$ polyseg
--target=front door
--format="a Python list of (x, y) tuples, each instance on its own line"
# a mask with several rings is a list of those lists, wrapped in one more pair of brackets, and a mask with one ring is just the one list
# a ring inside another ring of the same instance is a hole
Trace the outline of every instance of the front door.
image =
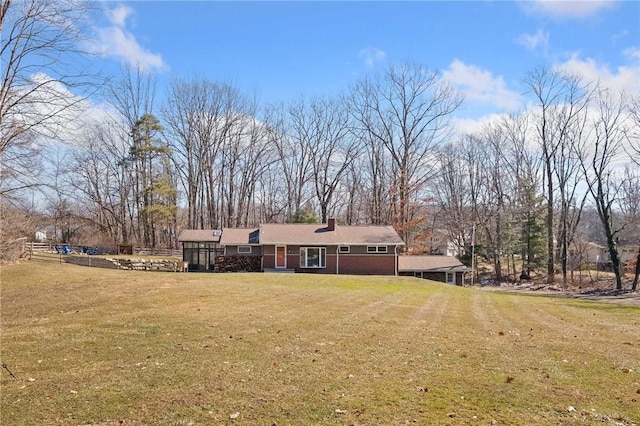
[(276, 246), (276, 263), (275, 267), (278, 268), (286, 268), (286, 247), (284, 246)]

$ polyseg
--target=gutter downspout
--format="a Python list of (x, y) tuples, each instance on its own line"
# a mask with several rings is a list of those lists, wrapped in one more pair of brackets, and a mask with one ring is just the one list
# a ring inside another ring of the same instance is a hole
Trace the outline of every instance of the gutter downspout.
[(395, 254), (394, 265), (395, 268), (394, 272), (395, 276), (398, 276), (399, 261), (397, 249), (398, 247), (397, 243), (394, 247), (394, 256)]
[(336, 248), (336, 275), (339, 275), (339, 251), (340, 245), (337, 245)]

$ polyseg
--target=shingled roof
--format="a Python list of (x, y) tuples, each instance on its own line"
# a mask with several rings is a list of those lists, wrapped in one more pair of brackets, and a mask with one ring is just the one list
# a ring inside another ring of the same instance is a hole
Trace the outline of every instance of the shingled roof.
[(178, 239), (179, 242), (220, 242), (221, 234), (221, 230), (210, 230), (212, 229), (202, 230), (186, 229), (181, 232)]
[(277, 244), (288, 245), (404, 245), (403, 241), (392, 226), (335, 226), (332, 231), (327, 225), (313, 224), (264, 224), (259, 228), (223, 228), (221, 237), (215, 234), (221, 231), (207, 230), (184, 230), (179, 237), (179, 242), (218, 242), (224, 245)]
[(327, 225), (311, 224), (263, 224), (260, 229), (260, 244), (269, 244), (310, 245), (308, 244), (327, 245), (404, 245), (403, 241), (392, 226), (335, 226), (335, 230), (330, 230)]
[(222, 237), (221, 242), (222, 245), (244, 245), (257, 244), (260, 242), (258, 237), (259, 235), (259, 230), (255, 228), (224, 228)]
[(423, 256), (399, 256), (398, 261), (398, 270), (401, 272), (455, 272), (466, 272), (471, 270), (465, 266), (457, 259), (451, 256), (443, 256), (425, 255)]

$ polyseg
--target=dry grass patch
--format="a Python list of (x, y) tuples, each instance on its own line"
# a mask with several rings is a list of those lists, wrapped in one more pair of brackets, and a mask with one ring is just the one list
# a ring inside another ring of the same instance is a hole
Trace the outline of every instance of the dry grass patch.
[(18, 380), (2, 370), (2, 424), (136, 425), (283, 424), (586, 424), (617, 423), (629, 425), (640, 420), (640, 308), (565, 299), (487, 292), (406, 278), (320, 276), (297, 274), (182, 274), (105, 270), (57, 263), (56, 257), (38, 256), (33, 261), (2, 268), (2, 361)]

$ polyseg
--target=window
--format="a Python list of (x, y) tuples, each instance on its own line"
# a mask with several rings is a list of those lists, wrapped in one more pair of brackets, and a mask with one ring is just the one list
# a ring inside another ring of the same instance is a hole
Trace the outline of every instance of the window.
[(300, 268), (324, 268), (326, 265), (326, 248), (322, 247), (300, 247)]
[(252, 252), (252, 247), (250, 246), (238, 246), (237, 251), (240, 254), (248, 254)]
[(446, 278), (446, 283), (453, 284), (455, 284), (455, 273), (445, 273), (446, 275), (445, 280)]
[(339, 246), (339, 252), (342, 253), (349, 253), (350, 251), (350, 246), (346, 246), (342, 245), (344, 246)]
[(367, 246), (367, 252), (370, 253), (387, 253), (387, 246)]

